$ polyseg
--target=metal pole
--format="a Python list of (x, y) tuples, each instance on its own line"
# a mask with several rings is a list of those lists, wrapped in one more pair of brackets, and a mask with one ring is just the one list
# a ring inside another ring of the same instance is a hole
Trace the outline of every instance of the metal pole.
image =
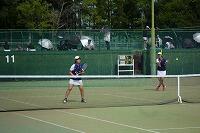
[(178, 81), (178, 85), (177, 83), (178, 87), (178, 91), (177, 89), (178, 93), (177, 91), (178, 95), (178, 103), (182, 103), (182, 99), (180, 93), (180, 76), (178, 75), (177, 79)]
[(154, 0), (152, 0), (151, 3), (152, 15), (152, 19), (151, 24), (152, 22), (151, 31), (151, 41), (152, 45), (151, 43), (150, 54), (150, 60), (151, 74), (154, 75), (156, 74), (156, 54), (155, 39), (155, 33), (154, 18)]

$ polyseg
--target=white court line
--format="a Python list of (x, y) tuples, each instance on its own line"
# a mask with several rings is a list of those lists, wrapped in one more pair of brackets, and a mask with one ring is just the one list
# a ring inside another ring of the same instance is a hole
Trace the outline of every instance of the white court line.
[[(134, 129), (136, 129), (148, 132), (155, 133), (159, 133), (161, 132), (151, 130), (138, 127), (128, 125), (124, 124), (118, 123), (111, 121), (106, 120), (93, 117), (88, 116), (75, 113), (68, 112), (66, 111), (56, 110), (54, 111), (65, 113), (72, 115), (86, 118), (96, 120), (103, 122), (112, 124), (120, 126), (127, 127)], [(16, 102), (25, 104), (38, 107), (43, 107), (43, 108), (46, 106), (35, 105), (37, 104), (32, 104), (30, 103), (17, 100), (8, 98), (2, 98), (0, 99), (5, 99)]]
[(40, 106), (40, 105), (33, 104), (26, 102), (21, 101), (13, 99), (7, 98), (3, 97), (5, 98), (1, 97), (0, 98), (1, 99), (7, 100), (11, 101), (24, 104), (37, 107), (41, 107), (44, 108), (44, 106)]
[(106, 123), (108, 123), (116, 125), (130, 128), (135, 129), (136, 129), (148, 132), (155, 133), (159, 133), (159, 132), (148, 129), (146, 129), (138, 127), (128, 125), (115, 122), (107, 120), (97, 118), (85, 115), (77, 114), (78, 113), (73, 113), (66, 111), (56, 110), (56, 111), (69, 114), (72, 115), (73, 115), (86, 118), (95, 120), (100, 121)]
[[(38, 121), (49, 124), (59, 127), (74, 131), (81, 133), (85, 133), (85, 132), (78, 130), (63, 126), (53, 123), (46, 121), (36, 118), (25, 115), (18, 113), (14, 113), (14, 114), (22, 116), (30, 119)], [(0, 97), (0, 99), (6, 99), (7, 100), (16, 102), (24, 104), (33, 106), (38, 107), (45, 107), (43, 106), (38, 105), (25, 102), (24, 102), (17, 100), (8, 98), (4, 98)], [(7, 111), (3, 108), (2, 107), (3, 111)]]
[(85, 132), (71, 128), (57, 124), (43, 120), (36, 118), (26, 115), (19, 113), (13, 113), (16, 115), (27, 118), (33, 120), (41, 122), (48, 124), (53, 125), (57, 127), (63, 128), (69, 130), (81, 133), (85, 133)]
[(0, 110), (7, 111), (4, 107), (0, 106)]
[[(37, 96), (31, 95), (33, 96), (23, 96), (23, 97), (36, 98), (41, 98), (39, 97), (44, 98), (48, 98), (49, 97), (54, 98), (61, 97), (62, 96), (63, 98), (63, 95), (59, 95), (49, 96), (44, 96), (40, 95), (42, 96), (36, 95)], [(20, 95), (19, 97), (21, 97)]]
[(143, 99), (139, 98), (136, 98), (124, 96), (119, 95), (107, 94), (102, 94), (105, 95), (112, 96), (122, 98), (132, 99), (135, 100), (148, 101), (155, 102), (159, 102), (155, 100), (145, 99), (141, 98)]
[(200, 127), (185, 127), (181, 128), (171, 128), (157, 129), (149, 129), (152, 130), (157, 130), (155, 131), (159, 130), (158, 131), (171, 130), (178, 130), (191, 129), (200, 129)]

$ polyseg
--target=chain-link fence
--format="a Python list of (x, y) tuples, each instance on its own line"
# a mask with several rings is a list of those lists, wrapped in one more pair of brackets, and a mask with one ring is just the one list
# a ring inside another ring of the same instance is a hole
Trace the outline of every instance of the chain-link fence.
[[(95, 46), (94, 50), (104, 50), (108, 49), (108, 44), (111, 50), (139, 50), (146, 49), (150, 48), (151, 42), (151, 36), (150, 30), (109, 30), (107, 31), (99, 29), (95, 30), (14, 30), (11, 29), (7, 30), (0, 30), (0, 41), (1, 49), (5, 49), (6, 46), (13, 51), (24, 51), (29, 48), (33, 48), (38, 51), (43, 50), (48, 50), (39, 45), (39, 39), (48, 39), (54, 47), (51, 50), (57, 51), (62, 50), (84, 50), (80, 40), (82, 36), (87, 36), (92, 39)], [(156, 47), (165, 49), (188, 48), (199, 48), (200, 44), (193, 40), (193, 34), (200, 32), (200, 29), (170, 29), (168, 30), (156, 30)], [(145, 35), (146, 39), (143, 39)]]

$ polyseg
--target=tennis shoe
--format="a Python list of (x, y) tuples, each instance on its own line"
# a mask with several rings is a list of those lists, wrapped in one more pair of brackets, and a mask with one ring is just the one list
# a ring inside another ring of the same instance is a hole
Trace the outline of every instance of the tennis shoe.
[(63, 101), (63, 103), (69, 102), (68, 101), (68, 99), (66, 97)]
[(82, 103), (86, 103), (86, 100), (82, 98), (81, 101)]

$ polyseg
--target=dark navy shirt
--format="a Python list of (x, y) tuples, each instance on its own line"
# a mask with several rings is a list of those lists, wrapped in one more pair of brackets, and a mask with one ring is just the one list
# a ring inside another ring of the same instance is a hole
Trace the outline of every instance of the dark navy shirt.
[[(83, 64), (73, 64), (70, 69), (70, 71), (74, 74), (72, 75), (77, 75), (82, 72), (82, 68)], [(81, 78), (71, 78), (74, 80), (81, 80)]]
[(157, 70), (160, 71), (166, 71), (166, 66), (167, 60), (163, 58), (161, 59), (158, 58), (156, 61), (158, 64), (160, 61), (160, 65), (161, 66), (157, 65)]

